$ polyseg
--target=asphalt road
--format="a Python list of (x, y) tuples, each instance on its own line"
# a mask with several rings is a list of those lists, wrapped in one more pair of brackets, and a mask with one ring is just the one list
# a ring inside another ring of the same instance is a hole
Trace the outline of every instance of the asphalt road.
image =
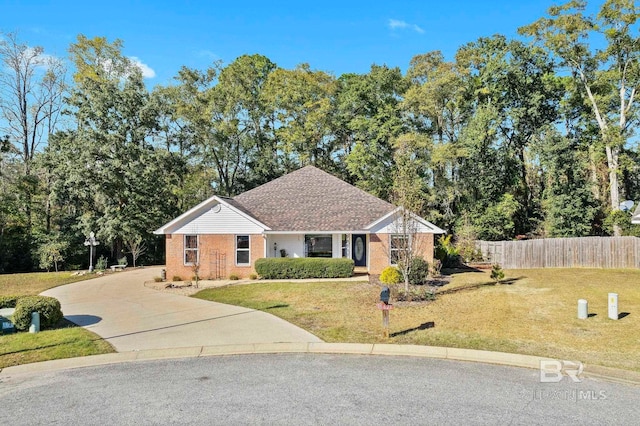
[(558, 383), (540, 383), (538, 371), (528, 369), (422, 358), (295, 354), (215, 357), (127, 363), (62, 371), (36, 376), (25, 376), (6, 379), (0, 385), (0, 424), (22, 425), (45, 424), (81, 425), (128, 424), (310, 424), (439, 424), (638, 424), (640, 420), (640, 388), (586, 379), (575, 384), (567, 378)]

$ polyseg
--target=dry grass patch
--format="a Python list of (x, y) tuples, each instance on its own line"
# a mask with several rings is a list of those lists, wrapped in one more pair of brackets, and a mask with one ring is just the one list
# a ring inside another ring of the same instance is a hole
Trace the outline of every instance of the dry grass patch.
[(95, 275), (73, 276), (71, 272), (66, 271), (64, 272), (50, 272), (11, 274), (6, 274), (0, 275), (0, 296), (21, 295), (36, 295), (48, 289), (62, 285), (85, 280), (96, 277)]
[[(309, 331), (328, 342), (382, 342), (470, 348), (545, 356), (640, 371), (640, 270), (571, 269), (505, 270), (508, 284), (490, 285), (489, 272), (466, 272), (452, 275), (451, 283), (443, 287), (441, 291), (455, 289), (459, 291), (439, 295), (435, 302), (399, 306), (391, 312), (391, 339), (382, 339), (381, 313), (375, 307), (380, 291), (378, 286), (365, 283), (262, 283), (205, 290), (196, 295), (200, 298), (249, 307), (272, 313)], [(607, 295), (610, 291), (618, 293), (620, 313), (629, 313), (616, 322), (607, 318)], [(596, 315), (586, 320), (577, 320), (577, 301), (580, 297), (589, 300), (589, 313)]]

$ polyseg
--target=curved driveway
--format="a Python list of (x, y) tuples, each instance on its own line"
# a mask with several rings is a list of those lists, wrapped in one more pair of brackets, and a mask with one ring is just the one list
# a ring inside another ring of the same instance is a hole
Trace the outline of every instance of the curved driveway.
[(75, 283), (48, 290), (42, 294), (57, 298), (61, 303), (64, 315), (69, 320), (94, 332), (112, 344), (118, 352), (153, 349), (257, 343), (300, 342), (322, 342), (319, 338), (283, 320), (264, 312), (167, 293), (145, 287), (143, 283), (160, 275), (160, 266), (118, 272), (94, 279)]

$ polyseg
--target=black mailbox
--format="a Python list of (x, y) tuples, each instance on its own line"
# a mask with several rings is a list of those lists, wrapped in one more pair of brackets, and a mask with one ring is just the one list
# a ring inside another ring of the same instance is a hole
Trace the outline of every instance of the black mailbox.
[(390, 290), (388, 286), (384, 286), (380, 294), (380, 301), (386, 303), (384, 304), (388, 304), (390, 299)]

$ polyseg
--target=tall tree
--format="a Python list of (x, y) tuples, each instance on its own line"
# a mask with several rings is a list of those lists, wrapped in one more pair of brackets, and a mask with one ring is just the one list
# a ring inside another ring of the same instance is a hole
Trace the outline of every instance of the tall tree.
[(251, 69), (251, 60), (257, 67), (262, 58), (242, 57), (224, 69), (219, 62), (204, 71), (195, 70), (183, 67), (176, 78), (179, 84), (173, 90), (172, 94), (177, 116), (185, 125), (190, 139), (189, 152), (191, 157), (213, 172), (208, 186), (213, 192), (230, 196), (242, 192), (247, 173), (248, 163), (267, 142), (264, 117), (260, 117), (259, 94), (262, 82), (268, 73), (271, 66), (264, 57), (262, 70)]
[(336, 82), (333, 76), (322, 71), (312, 70), (308, 64), (302, 64), (292, 70), (278, 69), (270, 74), (264, 90), (264, 100), (273, 107), (276, 120), (275, 131), (283, 158), (285, 171), (289, 171), (308, 164), (313, 164), (327, 170), (335, 169), (334, 156), (336, 145), (336, 138), (332, 132), (331, 119), (333, 108), (333, 100), (336, 90)]
[(21, 190), (22, 208), (26, 217), (26, 232), (31, 233), (32, 213), (32, 199), (37, 186), (37, 179), (33, 173), (33, 161), (38, 149), (45, 144), (50, 133), (55, 130), (62, 104), (65, 90), (65, 67), (61, 60), (45, 54), (42, 47), (31, 47), (19, 40), (17, 34), (11, 33), (4, 35), (0, 33), (0, 107), (0, 135), (7, 135), (9, 140), (13, 145), (23, 168), (20, 178), (20, 184), (17, 189)]
[(101, 240), (111, 243), (114, 257), (120, 255), (123, 239), (141, 236), (148, 239), (152, 230), (176, 213), (171, 202), (174, 175), (170, 171), (169, 152), (154, 147), (149, 140), (157, 128), (155, 109), (150, 108), (149, 95), (144, 85), (140, 69), (121, 53), (121, 42), (110, 43), (104, 38), (98, 37), (91, 39), (79, 35), (77, 42), (71, 45), (70, 52), (77, 71), (74, 75), (75, 86), (69, 99), (70, 112), (75, 120), (75, 127), (55, 135), (46, 152), (47, 164), (55, 178), (53, 189), (59, 203), (71, 204), (70, 214), (77, 219), (76, 231), (86, 234), (93, 229)]
[(457, 213), (457, 204), (461, 195), (458, 185), (460, 163), (465, 154), (459, 142), (460, 135), (468, 118), (469, 109), (465, 97), (464, 74), (467, 70), (452, 62), (446, 62), (440, 50), (415, 56), (411, 61), (407, 76), (411, 80), (411, 85), (405, 94), (402, 107), (410, 116), (410, 122), (417, 132), (428, 134), (433, 141), (430, 148), (431, 192), (428, 199), (429, 217), (449, 229), (453, 226)]
[(242, 162), (239, 177), (238, 192), (249, 189), (272, 180), (282, 174), (281, 167), (279, 163), (277, 141), (275, 137), (275, 121), (274, 110), (265, 98), (265, 88), (272, 72), (277, 69), (276, 65), (263, 55), (242, 55), (221, 70), (215, 90), (215, 102), (218, 108), (222, 113), (221, 117), (228, 122), (233, 123), (239, 138), (247, 148), (245, 152), (246, 160)]
[(397, 265), (403, 276), (405, 293), (409, 291), (410, 277), (414, 263), (413, 259), (424, 251), (423, 242), (419, 232), (420, 225), (416, 219), (416, 215), (420, 215), (424, 204), (423, 181), (420, 168), (424, 162), (419, 160), (420, 154), (426, 150), (427, 144), (426, 138), (422, 135), (414, 134), (406, 134), (397, 138), (394, 142), (394, 158), (396, 166), (394, 171), (392, 192), (391, 197), (394, 204), (400, 208), (396, 213), (394, 223), (396, 235), (390, 240), (391, 248), (397, 255)]
[(543, 138), (539, 145), (541, 162), (545, 172), (546, 183), (543, 195), (543, 204), (545, 213), (544, 228), (546, 237), (576, 237), (592, 235), (594, 222), (597, 212), (597, 204), (588, 177), (588, 151), (581, 147), (578, 135), (574, 133), (572, 138), (560, 136), (555, 130), (550, 130), (548, 137)]
[(353, 182), (359, 187), (384, 199), (389, 199), (393, 181), (394, 155), (393, 140), (408, 130), (399, 104), (408, 85), (399, 68), (390, 68), (386, 66), (372, 65), (368, 74), (348, 74), (341, 76), (338, 82), (338, 93), (336, 99), (336, 115), (334, 123), (334, 131), (340, 147), (340, 156)]
[(460, 48), (456, 56), (460, 65), (468, 69), (469, 81), (478, 108), (487, 108), (495, 111), (495, 142), (503, 157), (508, 174), (512, 177), (513, 185), (508, 188), (517, 200), (520, 206), (516, 223), (516, 232), (522, 234), (535, 230), (535, 224), (540, 217), (539, 204), (534, 198), (536, 181), (531, 169), (536, 162), (531, 153), (530, 149), (532, 142), (559, 119), (558, 107), (563, 93), (563, 87), (555, 76), (553, 67), (548, 57), (542, 49), (524, 44), (518, 41), (508, 40), (503, 36), (496, 35), (489, 38), (481, 38)]
[(0, 70), (0, 132), (6, 134), (17, 150), (24, 166), (25, 175), (29, 175), (33, 159), (37, 149), (45, 143), (49, 134), (55, 129), (61, 108), (65, 89), (65, 68), (63, 62), (59, 59), (45, 54), (43, 47), (31, 47), (19, 41), (15, 32), (4, 36), (0, 35), (0, 59), (3, 66)]
[[(532, 24), (520, 29), (520, 33), (535, 37), (536, 41), (542, 42), (546, 49), (559, 59), (561, 65), (567, 67), (580, 83), (598, 126), (608, 168), (610, 209), (614, 211), (619, 210), (620, 198), (620, 155), (638, 119), (636, 104), (636, 92), (640, 85), (640, 37), (637, 33), (637, 23), (640, 16), (640, 8), (634, 0), (606, 0), (596, 17), (583, 15), (587, 3), (579, 0), (573, 0), (563, 5), (551, 7), (548, 11), (549, 17), (542, 18)], [(604, 49), (596, 49), (588, 43), (589, 37), (600, 33), (607, 43)], [(614, 233), (619, 236), (621, 230), (616, 226)]]

